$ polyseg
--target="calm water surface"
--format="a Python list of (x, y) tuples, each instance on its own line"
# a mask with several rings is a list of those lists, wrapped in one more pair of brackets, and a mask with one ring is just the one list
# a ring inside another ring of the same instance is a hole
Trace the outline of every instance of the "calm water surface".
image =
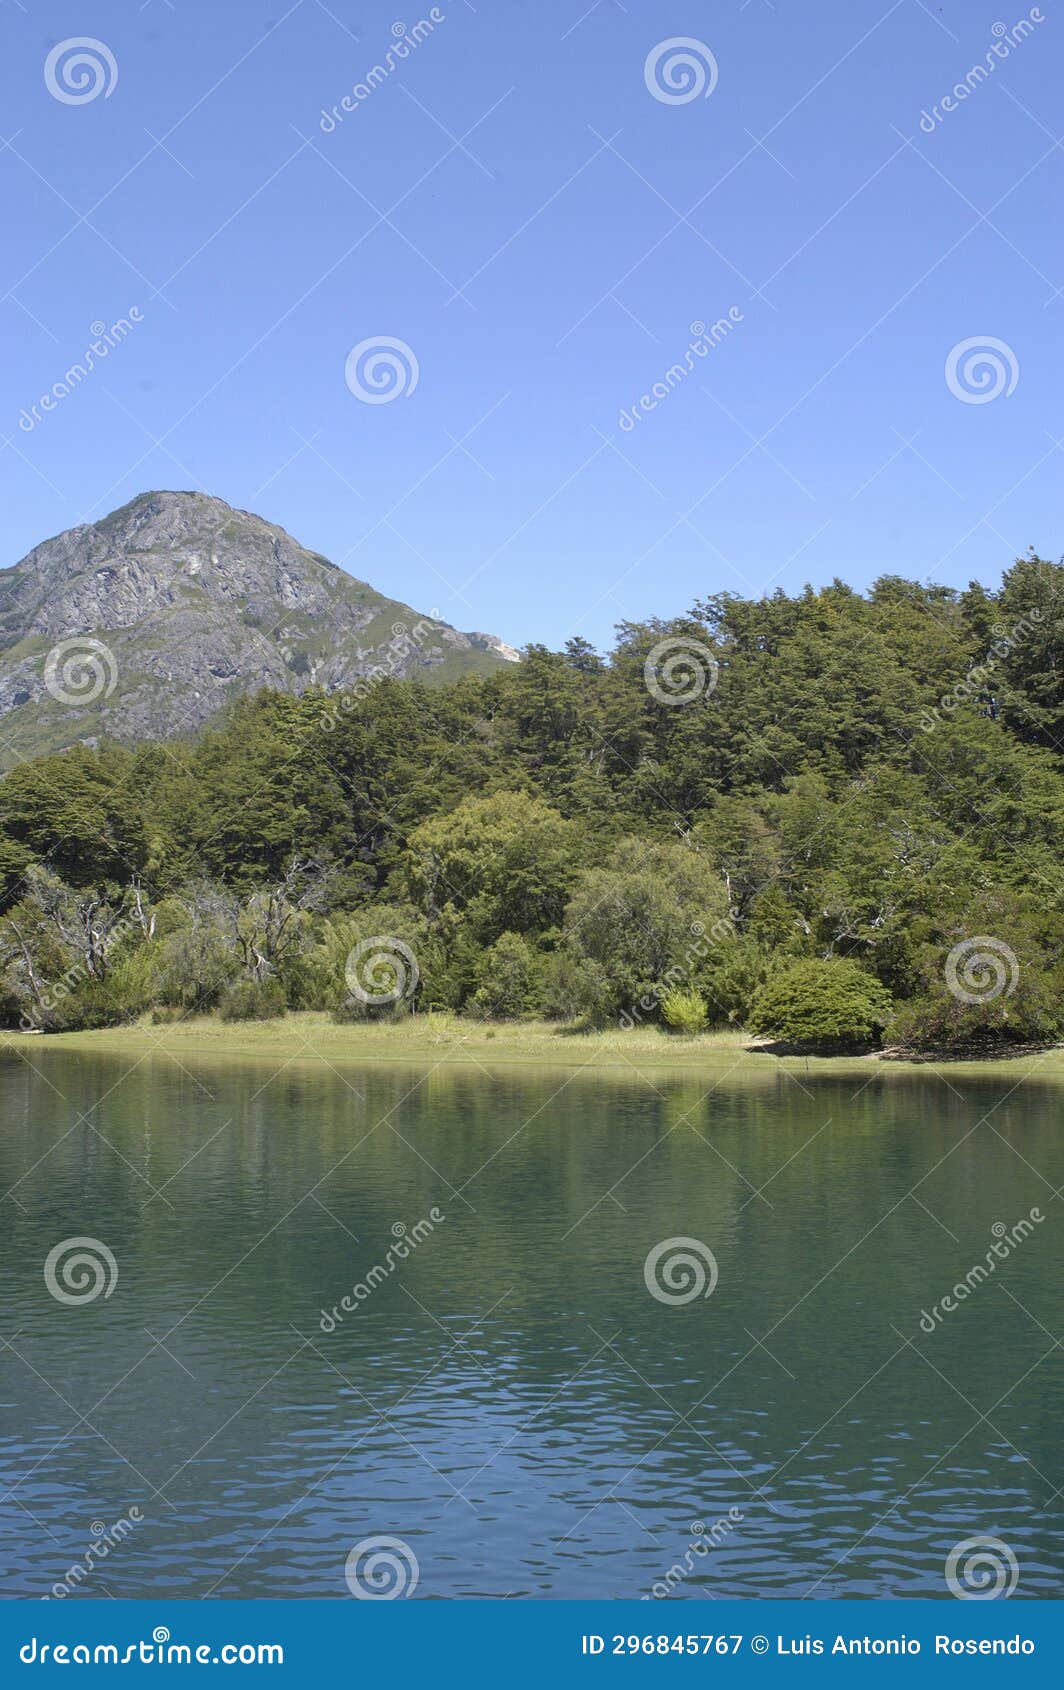
[[(976, 1084), (885, 1075), (868, 1080), (653, 1078), (462, 1070), (179, 1067), (171, 1061), (74, 1057), (46, 1050), (0, 1060), (0, 1231), (0, 1588), (6, 1596), (44, 1596), (131, 1507), (143, 1517), (77, 1590), (84, 1597), (348, 1597), (344, 1566), (352, 1545), (379, 1534), (404, 1539), (421, 1567), (417, 1597), (636, 1597), (668, 1587), (675, 1597), (945, 1596), (944, 1562), (958, 1541), (988, 1533), (1008, 1543), (1019, 1566), (1018, 1598), (1064, 1594), (1062, 1209), (1064, 1091), (1008, 1079)], [(80, 1236), (105, 1243), (119, 1267), (112, 1295), (64, 1305), (46, 1287), (43, 1265), (57, 1243)], [(643, 1267), (655, 1245), (685, 1236), (711, 1250), (720, 1276), (712, 1295), (673, 1305), (650, 1295)], [(920, 1319), (1033, 1207), (1045, 1218), (942, 1323)], [(445, 1218), (329, 1332), (321, 1320), (433, 1207)]]

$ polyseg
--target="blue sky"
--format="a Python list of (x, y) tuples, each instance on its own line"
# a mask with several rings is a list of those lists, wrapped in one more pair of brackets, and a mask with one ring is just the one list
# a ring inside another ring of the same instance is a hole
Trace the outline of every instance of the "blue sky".
[[(264, 515), (379, 588), (461, 626), (559, 645), (574, 631), (604, 646), (617, 619), (679, 614), (710, 591), (759, 592), (841, 577), (861, 587), (886, 571), (958, 584), (996, 578), (1027, 546), (1060, 555), (1064, 235), (1059, 102), (1064, 26), (1057, 10), (979, 0), (718, 0), (446, 0), (439, 6), (293, 0), (0, 0), (3, 388), (0, 459), (6, 565), (51, 533), (100, 516), (148, 487), (200, 488)], [(402, 341), (400, 394), (369, 404), (344, 379), (353, 346)], [(32, 409), (85, 353), (97, 324), (132, 323), (110, 354), (46, 412)], [(63, 82), (67, 53), (45, 77), (51, 50), (86, 36), (98, 80)], [(692, 325), (728, 318), (731, 326), (705, 358), (691, 353)], [(668, 79), (679, 37), (696, 42), (688, 81)], [(953, 349), (990, 339), (990, 365)], [(961, 99), (941, 100), (989, 56)], [(639, 405), (680, 364), (656, 407)]]

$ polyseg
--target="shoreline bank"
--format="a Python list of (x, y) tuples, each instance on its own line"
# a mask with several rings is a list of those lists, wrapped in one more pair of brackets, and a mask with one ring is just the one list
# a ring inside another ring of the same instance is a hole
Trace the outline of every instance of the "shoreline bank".
[(892, 1075), (1021, 1081), (1029, 1077), (1064, 1080), (1064, 1046), (1010, 1057), (898, 1060), (879, 1052), (855, 1056), (775, 1055), (744, 1033), (727, 1031), (681, 1036), (654, 1028), (577, 1032), (562, 1023), (470, 1022), (451, 1015), (424, 1015), (396, 1023), (338, 1024), (322, 1013), (303, 1010), (272, 1021), (227, 1023), (211, 1015), (155, 1026), (147, 1018), (126, 1026), (82, 1032), (39, 1034), (0, 1030), (0, 1049), (32, 1059), (34, 1053), (58, 1052), (242, 1064), (267, 1062), (363, 1065), (522, 1067), (617, 1071), (660, 1078), (669, 1072), (768, 1077), (781, 1074), (875, 1078)]

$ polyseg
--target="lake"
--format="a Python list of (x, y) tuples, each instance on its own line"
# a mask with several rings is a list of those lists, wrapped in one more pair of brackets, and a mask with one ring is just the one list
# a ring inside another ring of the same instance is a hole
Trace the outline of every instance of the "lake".
[[(876, 1072), (871, 1078), (729, 1077), (519, 1069), (200, 1065), (49, 1052), (43, 1041), (31, 1059), (0, 1058), (3, 1313), (0, 1322), (0, 1564), (5, 1596), (348, 1598), (349, 1583), (432, 1598), (949, 1597), (945, 1562), (960, 1543), (983, 1536), (1018, 1598), (1064, 1592), (1064, 1447), (1059, 1432), (1064, 1336), (1062, 1091), (1049, 1085)], [(979, 1581), (964, 1552), (954, 1578)]]

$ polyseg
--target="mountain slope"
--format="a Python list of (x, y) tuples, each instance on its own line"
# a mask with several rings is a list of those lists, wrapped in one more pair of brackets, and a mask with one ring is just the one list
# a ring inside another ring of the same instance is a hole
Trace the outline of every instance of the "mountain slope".
[(294, 541), (283, 529), (207, 495), (184, 492), (145, 493), (96, 524), (78, 527), (45, 542), (12, 568), (0, 570), (0, 764), (108, 734), (123, 740), (169, 737), (199, 727), (236, 696), (266, 687), (297, 693), (312, 685), (339, 692), (375, 670), (442, 681), (516, 660), (516, 653), (489, 634), (464, 634), (385, 596)]

